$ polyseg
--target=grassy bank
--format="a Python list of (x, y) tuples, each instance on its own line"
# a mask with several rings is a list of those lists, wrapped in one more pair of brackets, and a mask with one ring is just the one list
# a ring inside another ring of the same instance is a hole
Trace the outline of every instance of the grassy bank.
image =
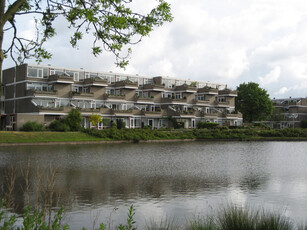
[(307, 140), (307, 129), (292, 129), (292, 128), (280, 130), (250, 129), (252, 128), (238, 129), (227, 129), (227, 128), (207, 130), (208, 129), (178, 130), (154, 130), (146, 128), (144, 129), (121, 129), (112, 128), (103, 130), (86, 129), (81, 132), (16, 132), (0, 131), (0, 143), (37, 143), (60, 142), (77, 142), (100, 141), (130, 141), (134, 142), (154, 140), (180, 140), (184, 139), (203, 140), (291, 140)]
[(89, 135), (85, 133), (79, 132), (17, 132), (5, 131), (1, 131), (0, 134), (0, 143), (32, 143), (53, 142), (59, 142), (92, 141), (97, 141), (102, 139)]

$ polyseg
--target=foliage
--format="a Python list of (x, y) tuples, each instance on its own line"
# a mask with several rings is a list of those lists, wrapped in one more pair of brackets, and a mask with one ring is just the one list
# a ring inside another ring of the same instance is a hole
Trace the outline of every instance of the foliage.
[(17, 223), (17, 216), (14, 214), (9, 214), (8, 210), (6, 208), (3, 199), (0, 203), (0, 229), (18, 229), (16, 230), (22, 229), (33, 230), (31, 229), (50, 230), (48, 229), (57, 230), (64, 230), (69, 229), (69, 228), (68, 224), (62, 224), (62, 222), (64, 215), (64, 207), (60, 208), (55, 214), (52, 221), (49, 224), (47, 219), (46, 221), (46, 216), (44, 212), (37, 209), (34, 209), (32, 212), (30, 206), (26, 207), (26, 208), (22, 216), (23, 221), (22, 222), (22, 226), (20, 227), (16, 227)]
[(82, 117), (80, 111), (76, 109), (72, 109), (68, 114), (66, 119), (71, 131), (80, 131), (81, 129), (81, 123), (83, 118)]
[(56, 131), (65, 132), (70, 131), (70, 128), (68, 124), (67, 119), (63, 118), (65, 119), (54, 120), (54, 121), (50, 123), (49, 128), (52, 131)]
[(97, 124), (98, 124), (103, 121), (102, 120), (102, 119), (100, 115), (96, 114), (92, 114), (89, 118), (89, 122), (91, 122), (93, 126), (97, 126)]
[(121, 119), (117, 119), (116, 121), (117, 129), (124, 129), (126, 125), (124, 121)]
[(273, 110), (273, 106), (268, 94), (266, 90), (259, 87), (259, 84), (251, 82), (245, 83), (240, 84), (237, 88), (238, 96), (236, 99), (236, 110), (241, 112), (243, 115), (243, 120), (246, 122), (260, 121), (264, 120), (271, 115)]
[(32, 131), (44, 131), (45, 129), (45, 128), (43, 124), (39, 124), (35, 121), (31, 122), (32, 121), (29, 121), (27, 122), (22, 126), (21, 131), (31, 132)]
[(183, 129), (184, 127), (184, 123), (182, 122), (178, 122), (177, 119), (171, 116), (169, 116), (166, 118), (169, 122), (170, 126), (171, 127), (175, 129)]
[(303, 120), (302, 122), (301, 120), (301, 128), (307, 128), (307, 120)]
[(281, 109), (276, 107), (273, 107), (273, 110), (271, 115), (268, 120), (273, 121), (280, 121), (284, 120), (284, 116), (281, 112)]
[(218, 123), (212, 122), (199, 122), (197, 126), (199, 130), (200, 129), (205, 128), (209, 129), (213, 129), (218, 127), (219, 125)]
[[(116, 56), (116, 62), (119, 66), (123, 67), (128, 64), (127, 58), (131, 51), (130, 45), (134, 44), (140, 41), (143, 36), (148, 36), (155, 26), (161, 26), (164, 22), (168, 22), (172, 21), (172, 17), (169, 4), (163, 0), (159, 0), (156, 7), (146, 14), (142, 14), (138, 12), (134, 12), (131, 6), (132, 1), (118, 0), (93, 1), (89, 0), (77, 1), (67, 1), (63, 0), (55, 1), (48, 0), (44, 1), (21, 0), (7, 1), (3, 1), (0, 7), (1, 17), (0, 33), (11, 34), (13, 38), (10, 45), (4, 49), (4, 54), (9, 54), (17, 64), (28, 58), (34, 57), (40, 63), (42, 59), (51, 58), (51, 54), (44, 49), (43, 45), (47, 40), (56, 34), (54, 23), (58, 17), (67, 21), (72, 34), (70, 43), (73, 47), (77, 47), (78, 43), (84, 36), (84, 34), (92, 34), (93, 38), (92, 52), (95, 56), (100, 54), (104, 51), (111, 52)], [(18, 19), (28, 15), (33, 15), (35, 24), (36, 34), (36, 39), (28, 39), (21, 36), (18, 32)], [(122, 49), (126, 49), (127, 56), (121, 54)], [(16, 60), (14, 55), (16, 52), (19, 55)], [(0, 50), (2, 50), (2, 40)]]

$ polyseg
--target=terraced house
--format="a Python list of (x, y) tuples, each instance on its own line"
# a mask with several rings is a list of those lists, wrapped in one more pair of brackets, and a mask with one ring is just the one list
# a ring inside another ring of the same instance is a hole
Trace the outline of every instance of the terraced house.
[[(92, 114), (99, 114), (105, 121), (115, 122), (119, 119), (123, 120), (128, 128), (140, 128), (146, 126), (150, 126), (154, 128), (169, 127), (171, 124), (170, 117), (181, 123), (186, 128), (196, 128), (199, 121), (208, 122), (216, 122), (222, 125), (242, 125), (242, 115), (234, 113), (236, 92), (227, 88), (225, 84), (218, 84), (207, 82), (199, 82), (168, 77), (147, 77), (135, 75), (120, 74), (109, 72), (94, 72), (81, 69), (68, 69), (37, 65), (24, 64), (17, 67), (10, 68), (3, 71), (3, 80), (1, 101), (2, 105), (1, 122), (2, 129), (19, 130), (26, 121), (35, 121), (47, 125), (52, 121), (66, 115), (73, 108), (79, 109), (83, 117), (83, 127), (92, 127), (87, 118)], [(109, 125), (103, 122), (98, 125), (99, 129)]]
[(305, 98), (293, 98), (289, 98), (273, 99), (272, 101), (276, 111), (273, 115), (269, 121), (263, 122), (274, 128), (280, 128), (280, 129), (292, 127), (295, 128), (299, 128), (301, 125), (301, 121), (306, 120), (307, 120), (307, 97)]

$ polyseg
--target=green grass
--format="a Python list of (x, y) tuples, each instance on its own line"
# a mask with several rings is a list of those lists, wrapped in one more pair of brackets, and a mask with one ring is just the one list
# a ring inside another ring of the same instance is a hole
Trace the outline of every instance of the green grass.
[(76, 142), (87, 141), (98, 141), (102, 139), (89, 135), (85, 133), (79, 132), (26, 132), (22, 132), (4, 131), (0, 131), (0, 143), (31, 143), (52, 142), (71, 142), (78, 141)]

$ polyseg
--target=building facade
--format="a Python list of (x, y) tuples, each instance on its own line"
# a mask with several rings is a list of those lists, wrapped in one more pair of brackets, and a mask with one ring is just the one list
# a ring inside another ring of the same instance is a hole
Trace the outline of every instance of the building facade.
[(270, 121), (266, 121), (267, 124), (272, 128), (281, 128), (279, 129), (288, 128), (299, 128), (301, 125), (301, 121), (306, 120), (307, 120), (307, 98), (284, 98), (282, 99), (274, 99), (272, 100), (275, 111), (273, 115), (271, 117)]
[[(65, 116), (73, 108), (79, 109), (83, 117), (83, 127), (92, 127), (87, 118), (93, 114), (98, 114), (106, 121), (115, 121), (119, 119), (123, 120), (128, 128), (140, 128), (146, 126), (150, 126), (154, 128), (169, 127), (169, 120), (170, 116), (183, 124), (185, 128), (195, 128), (199, 122), (215, 122), (225, 126), (242, 124), (242, 114), (234, 113), (236, 92), (227, 88), (225, 84), (219, 84), (178, 79), (167, 77), (147, 77), (135, 75), (119, 74), (108, 72), (97, 72), (73, 69), (66, 69), (47, 66), (23, 64), (17, 67), (10, 68), (3, 71), (3, 80), (1, 100), (1, 128), (7, 130), (19, 130), (26, 121), (35, 121), (47, 125), (54, 120)], [(103, 122), (98, 125), (98, 129), (103, 128)]]

